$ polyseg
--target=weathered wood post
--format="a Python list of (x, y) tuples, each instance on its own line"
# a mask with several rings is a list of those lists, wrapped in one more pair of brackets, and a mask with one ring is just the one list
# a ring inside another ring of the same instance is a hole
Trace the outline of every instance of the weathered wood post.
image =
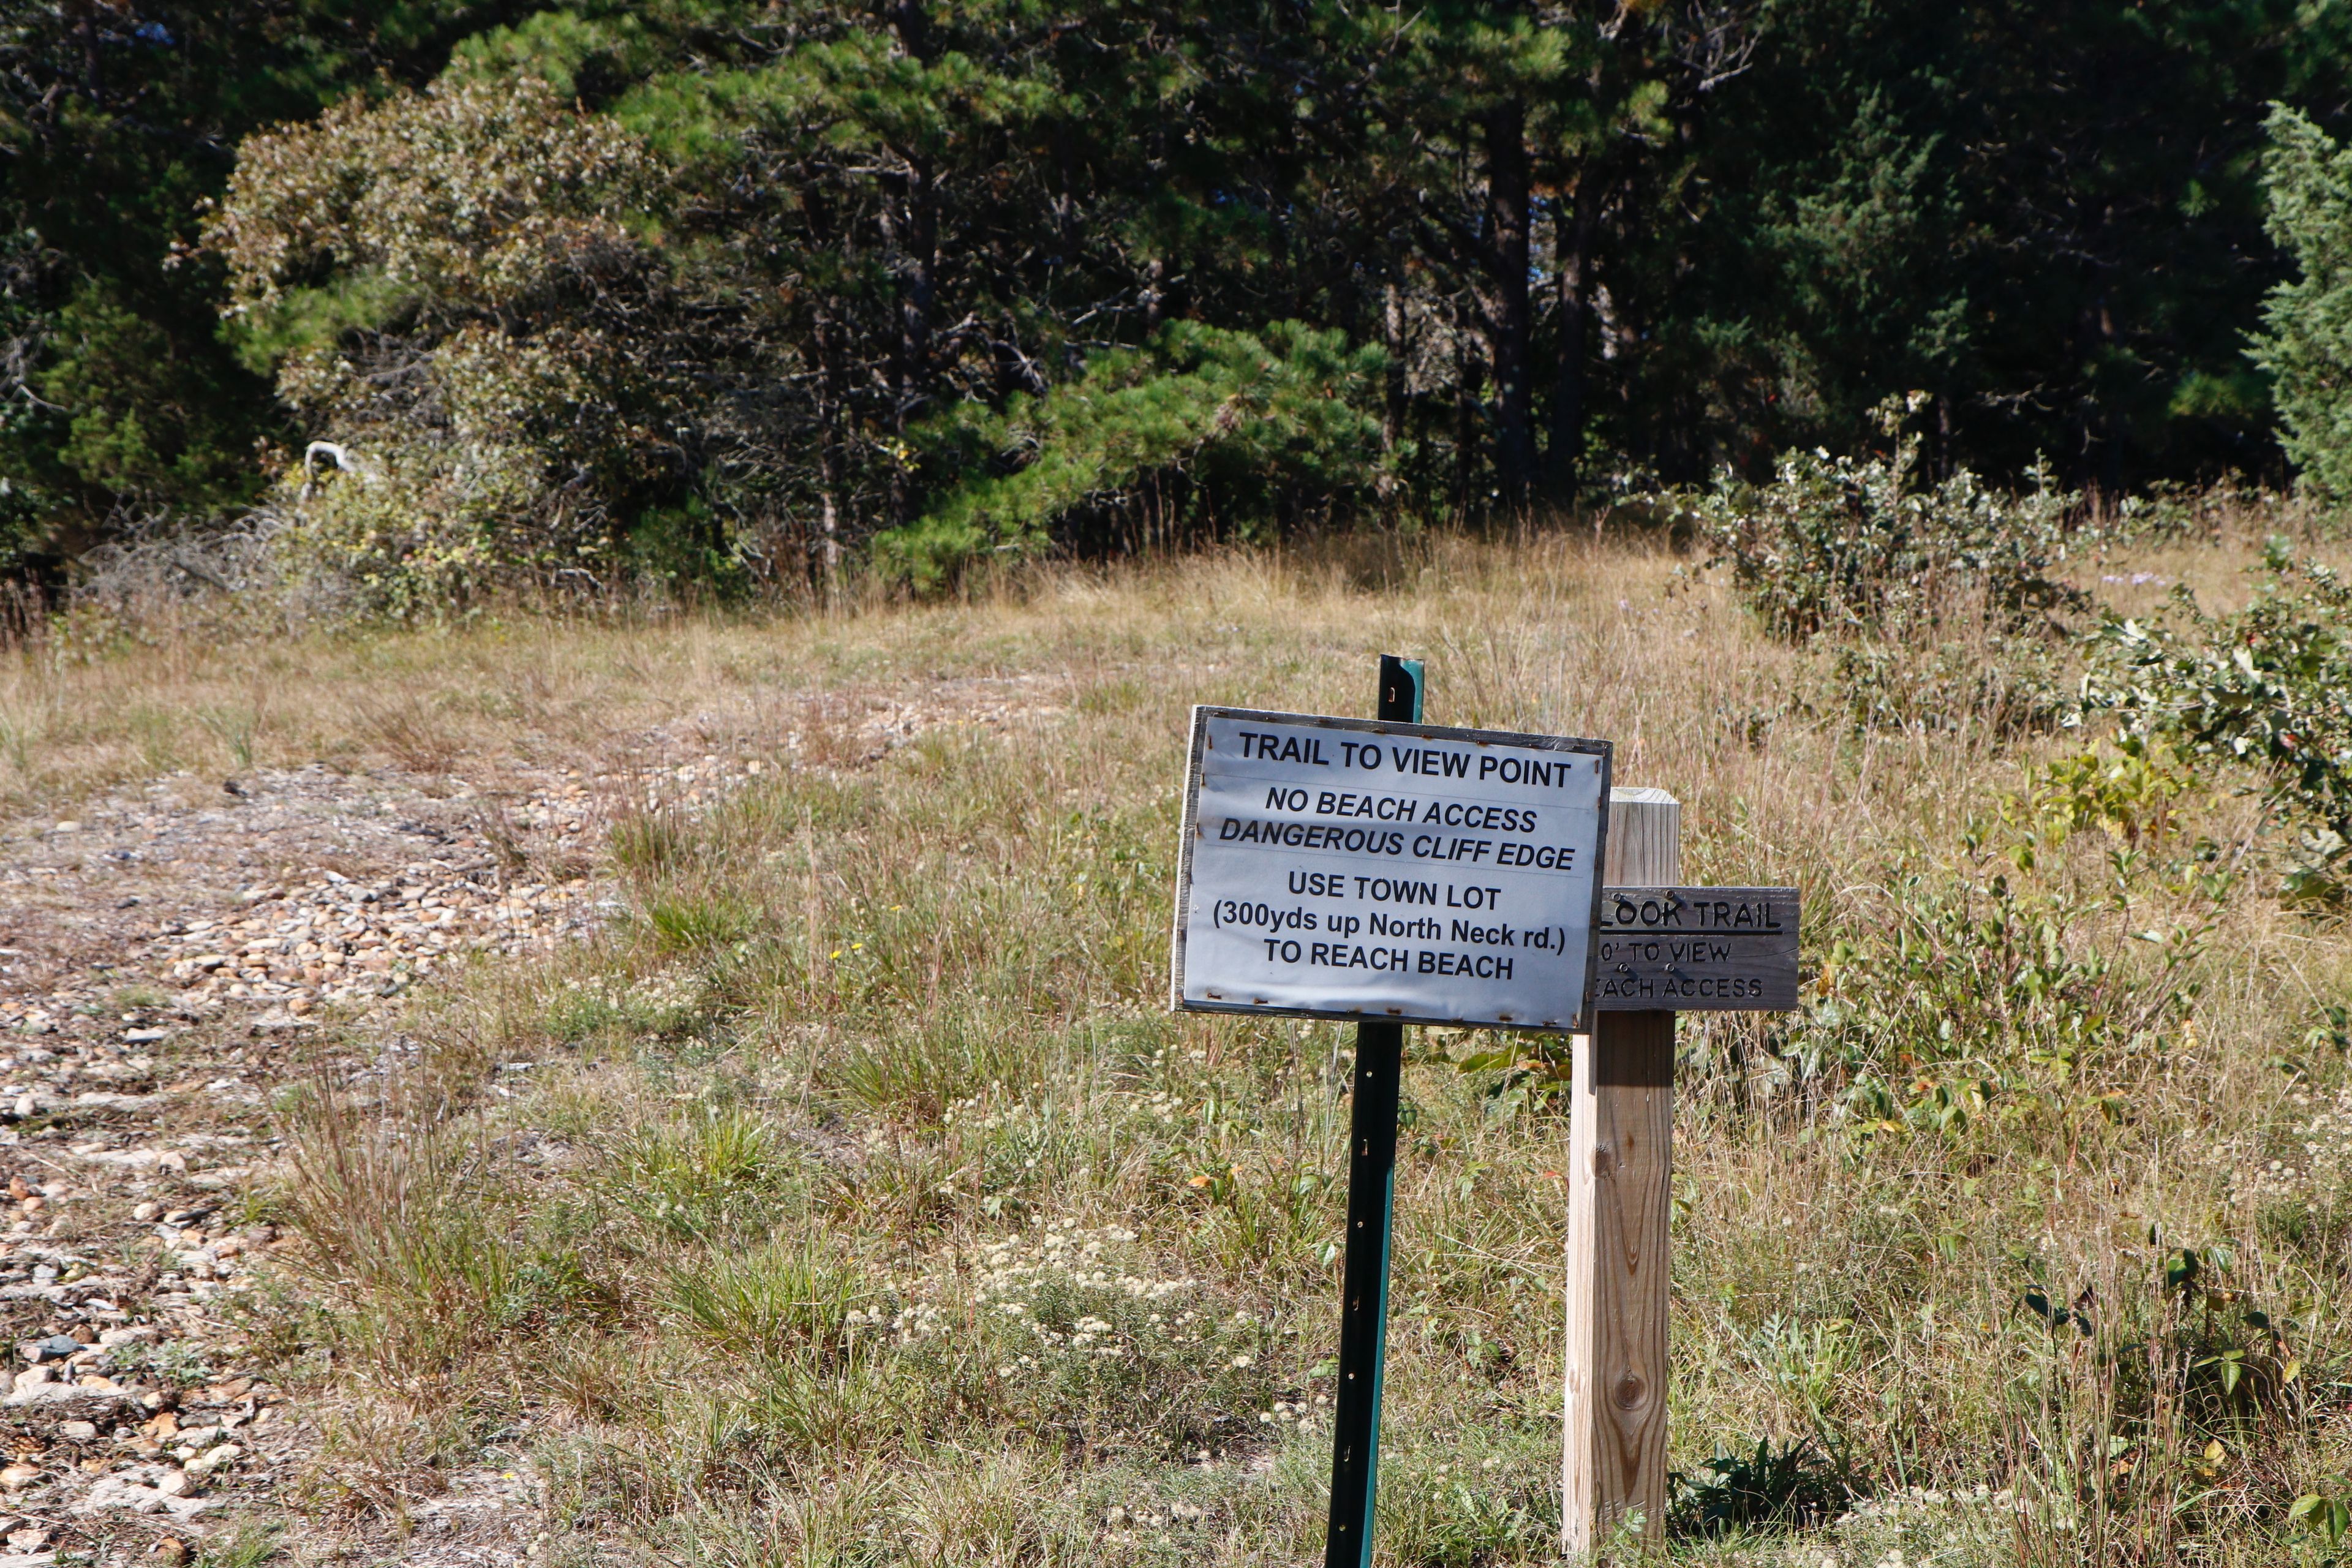
[[(1570, 1555), (1597, 1561), (1628, 1521), (1638, 1514), (1646, 1541), (1663, 1540), (1666, 1494), (1668, 1286), (1675, 1012), (1599, 1012), (1574, 1050), (1569, 1199), (1563, 1544)], [(1604, 882), (1612, 887), (1670, 887), (1679, 880), (1679, 802), (1662, 789), (1620, 788), (1611, 791)]]

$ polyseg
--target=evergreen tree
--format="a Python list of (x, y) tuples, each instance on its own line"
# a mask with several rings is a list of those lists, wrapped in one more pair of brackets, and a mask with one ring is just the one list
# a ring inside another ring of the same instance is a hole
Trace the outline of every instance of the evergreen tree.
[(2273, 149), (2265, 169), (2273, 234), (2295, 262), (2300, 276), (2275, 287), (2264, 302), (2265, 332), (2258, 342), (2258, 358), (2275, 377), (2283, 446), (2323, 495), (2338, 503), (2352, 499), (2352, 153), (2335, 142), (2306, 117), (2283, 105), (2274, 109), (2269, 122)]
[[(2270, 100), (2342, 129), (2347, 16), (2299, 0), (1685, 1), (1671, 5), (1460, 0), (1401, 11), (1309, 0), (1097, 0), (1054, 13), (1012, 0), (52, 0), (1, 23), (0, 528), (71, 546), (138, 512), (234, 509), (309, 439), (341, 441), (406, 478), (412, 516), (392, 528), (391, 492), (290, 473), (278, 500), (350, 512), (345, 542), (436, 541), (421, 558), (614, 579), (637, 572), (830, 577), (877, 535), (980, 548), (1115, 549), (1367, 511), (1511, 514), (1628, 473), (1697, 481), (1726, 464), (1759, 475), (1788, 447), (1869, 445), (1868, 411), (1892, 393), (1931, 394), (1927, 465), (2019, 476), (2045, 453), (2067, 480), (2111, 493), (2150, 478), (2277, 467), (2279, 418), (2244, 345), (2302, 231), (2265, 223), (2260, 166)], [(1342, 401), (1366, 480), (1344, 485), (1236, 366), (1251, 357)], [(613, 156), (569, 183), (514, 184), (584, 138)], [(1188, 424), (1211, 384), (1263, 430)], [(437, 259), (394, 230), (401, 213), (446, 243)], [(443, 482), (459, 472), (504, 476), (467, 500)], [(2286, 409), (2285, 438), (2307, 462), (2306, 414)], [(511, 234), (467, 230), (474, 212), (501, 212)], [(2268, 353), (2288, 377), (2277, 304)]]

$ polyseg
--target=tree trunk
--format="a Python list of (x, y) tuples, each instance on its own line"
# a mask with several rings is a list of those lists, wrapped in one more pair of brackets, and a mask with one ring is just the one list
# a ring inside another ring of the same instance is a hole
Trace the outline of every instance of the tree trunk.
[(1574, 499), (1583, 447), (1586, 394), (1586, 353), (1591, 266), (1590, 252), (1597, 216), (1599, 179), (1589, 169), (1578, 179), (1573, 197), (1553, 203), (1559, 316), (1557, 371), (1547, 463), (1547, 486), (1555, 499), (1565, 504)]
[(1530, 161), (1525, 139), (1525, 106), (1513, 100), (1488, 110), (1482, 121), (1487, 163), (1486, 232), (1482, 260), (1486, 278), (1485, 307), (1495, 403), (1495, 458), (1498, 488), (1506, 506), (1515, 511), (1525, 505), (1535, 468), (1530, 378), (1531, 311), (1528, 289)]
[(936, 300), (938, 252), (938, 194), (935, 167), (928, 158), (909, 158), (906, 178), (905, 219), (896, 268), (898, 274), (898, 338), (894, 355), (894, 375), (897, 390), (894, 433), (900, 433), (928, 396), (932, 319)]
[(845, 479), (841, 437), (842, 408), (840, 348), (830, 312), (818, 313), (811, 334), (816, 361), (820, 525), (818, 550), (822, 595), (830, 605), (837, 590), (841, 558), (840, 494)]
[[(1402, 290), (1392, 280), (1384, 287), (1382, 319), (1383, 344), (1389, 357), (1384, 375), (1381, 439), (1384, 457), (1392, 455), (1402, 437), (1407, 387), (1404, 312)], [(1380, 483), (1380, 492), (1385, 497), (1394, 485), (1394, 473), (1384, 471)]]
[(1473, 349), (1475, 308), (1465, 300), (1457, 301), (1454, 315), (1454, 344), (1456, 362), (1455, 440), (1456, 493), (1462, 513), (1465, 520), (1480, 510), (1478, 489), (1481, 415), (1486, 367)]
[[(896, 252), (891, 263), (897, 284), (898, 331), (890, 359), (891, 434), (901, 438), (929, 401), (931, 386), (930, 353), (939, 265), (939, 194), (937, 167), (929, 157), (915, 148), (899, 150), (904, 167), (899, 214), (884, 205), (884, 229)], [(922, 0), (898, 0), (889, 9), (890, 24), (902, 49), (912, 59), (928, 64), (936, 53)], [(912, 508), (911, 478), (902, 455), (893, 463), (887, 506), (893, 526), (910, 521)]]
[(1147, 264), (1141, 299), (1144, 308), (1144, 331), (1147, 337), (1156, 332), (1164, 321), (1165, 291), (1162, 286), (1165, 271), (1164, 258), (1155, 257)]

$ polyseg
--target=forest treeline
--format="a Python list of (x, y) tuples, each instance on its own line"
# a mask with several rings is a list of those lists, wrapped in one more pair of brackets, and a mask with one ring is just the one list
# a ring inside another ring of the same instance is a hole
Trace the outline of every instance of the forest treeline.
[(1307, 0), (656, 0), (541, 7), (480, 0), (15, 0), (0, 27), (0, 525), (17, 570), (45, 570), (123, 533), (262, 517), (276, 550), (392, 612), (457, 601), (509, 574), (604, 585), (646, 574), (732, 584), (808, 582), (866, 562), (921, 586), (1005, 553), (1110, 552), (1375, 518), (1506, 515), (1646, 486), (1767, 474), (1785, 449), (1866, 446), (1885, 398), (1913, 394), (1925, 469), (2015, 482), (2043, 459), (2063, 487), (2112, 498), (2158, 479), (2330, 475), (2329, 452), (2351, 451), (2352, 168), (2334, 142), (2352, 121), (2352, 8), (2336, 0), (1672, 0), (1378, 6)]

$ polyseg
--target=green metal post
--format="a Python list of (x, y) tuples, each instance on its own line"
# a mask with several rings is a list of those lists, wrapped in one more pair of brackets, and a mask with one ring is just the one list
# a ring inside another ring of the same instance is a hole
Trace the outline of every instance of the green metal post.
[[(1348, 1218), (1344, 1242), (1342, 1311), (1326, 1568), (1370, 1568), (1375, 1507), (1402, 1036), (1402, 1026), (1381, 1021), (1359, 1024), (1351, 1102)], [(1378, 719), (1414, 722), (1422, 721), (1424, 672), (1421, 661), (1381, 657)]]

